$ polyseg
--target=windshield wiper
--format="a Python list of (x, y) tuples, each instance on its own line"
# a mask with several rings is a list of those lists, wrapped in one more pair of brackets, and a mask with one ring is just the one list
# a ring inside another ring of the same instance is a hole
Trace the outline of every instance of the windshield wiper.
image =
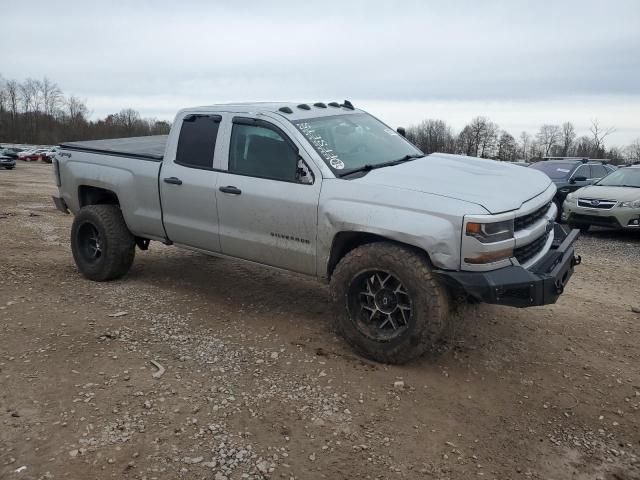
[(366, 164), (360, 167), (355, 168), (343, 173), (338, 174), (339, 177), (342, 177), (361, 172), (367, 172), (371, 170), (385, 167), (397, 165), (402, 163), (414, 160), (418, 158), (422, 158), (426, 155), (422, 154), (408, 154), (399, 159), (394, 160), (377, 164)]

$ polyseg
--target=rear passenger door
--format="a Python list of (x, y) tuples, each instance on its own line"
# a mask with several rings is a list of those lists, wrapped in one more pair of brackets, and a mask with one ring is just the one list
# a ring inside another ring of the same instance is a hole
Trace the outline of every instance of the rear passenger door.
[(285, 131), (286, 127), (263, 119), (235, 116), (231, 125), (227, 170), (220, 172), (216, 191), (220, 223), (220, 237), (222, 252), (227, 255), (308, 274), (316, 274), (316, 249), (317, 209), (321, 183), (320, 171)]
[(214, 158), (220, 146), (217, 141), (222, 117), (218, 115), (190, 114), (183, 119), (174, 158), (164, 158), (159, 180), (164, 227), (169, 239), (175, 243), (219, 253), (220, 247), (218, 217), (215, 192), (218, 174), (214, 169)]

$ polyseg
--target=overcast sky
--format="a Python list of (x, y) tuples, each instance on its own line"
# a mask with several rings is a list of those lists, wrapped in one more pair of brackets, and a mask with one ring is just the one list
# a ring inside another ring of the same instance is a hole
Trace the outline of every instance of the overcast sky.
[(598, 118), (601, 124), (618, 128), (608, 143), (622, 145), (640, 136), (640, 1), (442, 1), (312, 1), (162, 1), (31, 1), (1, 0), (0, 74), (7, 79), (48, 76), (66, 92), (85, 99), (95, 118), (130, 106), (145, 115), (170, 120), (180, 107), (236, 101), (270, 100), (325, 101), (349, 99), (394, 126), (414, 124), (424, 118), (443, 118), (458, 131), (475, 115), (486, 115), (516, 136), (524, 129), (534, 133), (542, 123), (574, 122), (580, 134), (586, 134), (591, 119)]

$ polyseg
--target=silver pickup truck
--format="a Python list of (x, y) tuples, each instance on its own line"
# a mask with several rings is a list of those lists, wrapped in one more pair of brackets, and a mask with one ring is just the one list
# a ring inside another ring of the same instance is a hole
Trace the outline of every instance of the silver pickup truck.
[(151, 239), (209, 254), (230, 257), (313, 276), (330, 283), (337, 329), (358, 352), (377, 361), (402, 364), (433, 347), (442, 333), (455, 302), (461, 299), (520, 307), (555, 303), (580, 259), (573, 251), (578, 230), (568, 231), (556, 223), (555, 186), (542, 172), (489, 160), (446, 154), (424, 155), (400, 133), (346, 101), (308, 104), (261, 103), (222, 105), (180, 110), (168, 136), (63, 143), (54, 163), (59, 194), (53, 198), (57, 208), (75, 215), (71, 233), (72, 254), (81, 273), (90, 280), (105, 281), (123, 277), (132, 265), (136, 247), (146, 251)]

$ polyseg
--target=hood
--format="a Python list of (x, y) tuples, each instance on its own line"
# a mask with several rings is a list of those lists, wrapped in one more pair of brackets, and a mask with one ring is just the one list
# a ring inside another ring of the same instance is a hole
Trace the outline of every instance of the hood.
[(640, 188), (629, 187), (601, 186), (594, 185), (579, 189), (575, 193), (578, 198), (587, 198), (604, 200), (627, 201), (634, 201), (640, 199)]
[(539, 171), (532, 169), (497, 161), (459, 155), (435, 153), (422, 158), (394, 166), (372, 170), (366, 175), (354, 181), (408, 190), (414, 190), (453, 198), (481, 205), (489, 212), (494, 214), (517, 209), (525, 202), (543, 193), (552, 182), (548, 176)]

